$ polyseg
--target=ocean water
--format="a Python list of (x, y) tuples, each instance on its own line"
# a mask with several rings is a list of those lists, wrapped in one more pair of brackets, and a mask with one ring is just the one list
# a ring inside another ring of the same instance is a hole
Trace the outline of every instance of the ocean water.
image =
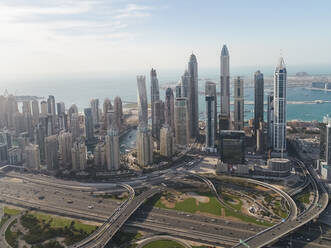
[[(76, 104), (80, 111), (89, 106), (89, 100), (92, 98), (99, 98), (102, 106), (103, 99), (107, 97), (112, 99), (116, 96), (120, 96), (124, 102), (136, 102), (137, 97), (136, 88), (136, 76), (131, 73), (123, 73), (123, 75), (95, 76), (87, 76), (79, 75), (63, 77), (63, 76), (38, 78), (34, 79), (4, 80), (0, 80), (0, 95), (7, 89), (9, 93), (17, 95), (33, 95), (47, 98), (48, 95), (54, 95), (57, 102), (63, 101), (68, 109), (71, 104)], [(287, 104), (287, 119), (290, 120), (294, 119), (307, 121), (316, 120), (322, 121), (323, 116), (327, 114), (331, 115), (331, 103), (326, 103), (322, 104)], [(301, 87), (287, 88), (287, 97), (288, 101), (298, 101), (331, 100), (331, 92), (317, 91), (309, 90)], [(167, 85), (177, 83), (182, 73), (181, 71), (158, 71), (160, 85)], [(202, 70), (199, 78), (210, 79), (217, 83), (217, 91), (219, 87), (217, 68), (213, 70)], [(254, 88), (245, 88), (245, 101), (254, 101)], [(199, 111), (202, 119), (205, 111), (204, 96), (200, 94), (199, 99)], [(253, 105), (245, 105), (245, 120), (250, 119), (253, 115)], [(248, 76), (254, 72), (254, 68), (248, 68), (240, 70), (238, 68), (235, 74)], [(204, 81), (199, 81), (199, 86), (201, 92), (204, 88)], [(272, 75), (272, 68), (265, 70), (265, 75)], [(160, 89), (160, 93), (161, 99), (164, 99), (164, 90)], [(149, 96), (149, 77), (146, 78), (148, 93)], [(329, 72), (324, 68), (320, 74)], [(148, 71), (142, 74), (148, 75)]]

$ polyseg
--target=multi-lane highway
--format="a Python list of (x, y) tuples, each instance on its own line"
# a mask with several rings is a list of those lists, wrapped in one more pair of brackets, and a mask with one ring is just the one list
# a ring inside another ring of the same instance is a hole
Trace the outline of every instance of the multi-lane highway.
[(299, 216), (293, 215), (287, 219), (288, 220), (281, 223), (263, 231), (241, 242), (233, 247), (238, 247), (242, 248), (251, 247), (257, 248), (265, 246), (274, 242), (278, 240), (284, 236), (296, 230), (300, 227), (306, 224), (312, 220), (317, 219), (322, 212), (324, 211), (328, 204), (329, 198), (328, 193), (323, 184), (319, 183), (313, 170), (310, 166), (305, 166), (301, 161), (297, 160), (297, 162), (301, 164), (302, 168), (306, 168), (307, 176), (309, 176), (314, 190), (315, 196), (314, 201), (310, 208), (300, 215)]
[[(107, 228), (99, 228), (94, 237), (94, 241), (85, 243), (86, 245), (76, 247), (103, 247), (124, 223), (127, 226), (138, 227), (151, 232), (156, 229), (160, 232), (168, 233), (175, 236), (201, 242), (212, 245), (234, 246), (239, 239), (243, 239), (251, 247), (261, 247), (271, 243), (315, 218), (322, 212), (328, 201), (328, 196), (323, 186), (317, 183), (310, 170), (306, 170), (308, 180), (288, 193), (299, 192), (310, 184), (315, 188), (315, 201), (309, 209), (299, 215), (294, 201), (288, 194), (274, 186), (256, 180), (246, 179), (248, 181), (259, 184), (275, 191), (284, 197), (290, 207), (290, 213), (287, 220), (269, 229), (237, 222), (230, 222), (217, 218), (213, 219), (197, 215), (190, 214), (188, 218), (185, 213), (178, 216), (179, 212), (175, 211), (153, 208), (146, 211), (145, 207), (129, 218), (144, 200), (145, 194), (154, 193), (151, 189), (132, 199), (131, 197), (120, 206), (112, 200), (96, 198), (91, 193), (101, 191), (118, 192), (122, 190), (114, 183), (81, 183), (64, 181), (59, 184), (57, 179), (21, 175), (17, 173), (9, 173), (8, 177), (0, 178), (0, 187), (3, 183), (3, 190), (0, 194), (0, 198), (16, 205), (27, 206), (46, 211), (100, 222), (109, 221), (108, 225), (104, 224)], [(127, 183), (136, 188), (146, 187), (150, 188), (154, 185), (159, 185), (169, 179), (182, 178), (189, 174), (189, 169), (201, 160), (181, 162), (171, 168), (130, 179), (123, 180), (122, 183)], [(94, 209), (87, 209), (87, 205), (93, 205)], [(245, 247), (245, 244), (239, 244), (234, 247)], [(46, 196), (46, 199), (39, 199), (40, 196)], [(69, 197), (73, 203), (67, 202)], [(109, 216), (116, 216), (116, 218), (109, 218)], [(207, 218), (205, 221), (198, 218)], [(206, 182), (209, 187), (214, 187)], [(42, 185), (39, 190), (37, 185)], [(16, 192), (28, 192), (26, 194)], [(21, 180), (20, 184), (16, 180)]]

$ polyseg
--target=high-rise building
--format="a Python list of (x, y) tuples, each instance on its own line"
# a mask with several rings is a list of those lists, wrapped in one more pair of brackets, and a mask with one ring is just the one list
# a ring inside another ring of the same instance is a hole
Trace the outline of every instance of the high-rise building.
[(215, 110), (216, 112), (215, 105), (215, 96), (211, 95), (207, 95), (205, 96), (206, 106), (206, 147), (210, 148), (214, 148), (215, 146), (215, 120), (214, 122), (215, 114)]
[(9, 129), (14, 128), (15, 128), (15, 117), (19, 111), (18, 110), (18, 105), (15, 96), (11, 95), (10, 94), (7, 98), (6, 110), (7, 118), (7, 126)]
[(105, 114), (105, 118), (106, 116), (105, 123), (105, 128), (106, 130), (110, 130), (113, 126), (117, 126), (115, 127), (118, 128), (117, 123), (118, 123), (116, 119), (116, 115), (114, 111), (115, 110), (110, 110), (106, 113)]
[(273, 137), (274, 119), (274, 98), (272, 94), (271, 94), (267, 96), (267, 145), (268, 149), (271, 149), (273, 146)]
[(148, 121), (148, 111), (147, 94), (146, 87), (145, 76), (137, 76), (137, 87), (138, 85), (137, 91), (138, 109), (139, 125), (142, 126), (147, 127)]
[(328, 166), (331, 166), (331, 124), (329, 124), (331, 123), (327, 124), (326, 129), (326, 150), (325, 148), (326, 154), (326, 159), (325, 159)]
[(106, 153), (105, 149), (106, 145), (103, 143), (98, 143), (95, 148), (94, 151), (94, 165), (100, 169), (102, 168), (103, 170), (106, 166)]
[(176, 144), (181, 145), (187, 145), (189, 142), (190, 133), (189, 124), (190, 120), (188, 99), (186, 98), (176, 98), (175, 103), (175, 111), (174, 109), (175, 115), (175, 128), (176, 140)]
[(1, 95), (0, 96), (0, 128), (2, 128), (7, 127), (6, 112), (6, 108), (7, 100), (5, 96)]
[(72, 138), (72, 134), (69, 132), (61, 131), (59, 134), (58, 138), (59, 148), (59, 153), (61, 160), (61, 164), (66, 168), (67, 168), (71, 165), (72, 159), (71, 160), (72, 156), (71, 150), (73, 145)]
[(77, 141), (77, 140), (81, 135), (80, 122), (78, 113), (73, 113), (71, 117), (71, 119), (70, 130), (72, 134), (72, 138), (73, 142)]
[(90, 102), (90, 104), (92, 115), (94, 125), (97, 125), (99, 122), (99, 99), (91, 99)]
[(159, 90), (159, 85), (157, 77), (156, 70), (152, 68), (150, 73), (151, 85), (151, 107), (152, 127), (152, 136), (159, 142), (160, 135), (161, 121), (162, 117), (160, 113), (162, 102), (160, 101)]
[(198, 65), (196, 57), (194, 54), (191, 54), (190, 59), (188, 63), (188, 72), (190, 76), (189, 91), (189, 100), (190, 128), (190, 137), (193, 138), (197, 138), (199, 134), (199, 119), (198, 98)]
[(164, 112), (165, 120), (165, 124), (171, 127), (174, 136), (175, 125), (174, 118), (174, 96), (173, 91), (171, 88), (167, 88), (165, 94), (165, 103)]
[(174, 147), (173, 136), (171, 127), (166, 124), (167, 125), (163, 125), (160, 132), (160, 155), (161, 155), (168, 158), (172, 156), (174, 152)]
[(90, 142), (94, 140), (94, 126), (92, 113), (92, 109), (90, 108), (86, 108), (84, 109), (85, 119), (85, 133), (87, 141), (88, 142)]
[(245, 162), (245, 133), (244, 131), (232, 130), (225, 130), (220, 132), (220, 154), (222, 162), (226, 163), (235, 164), (240, 164)]
[(182, 88), (182, 82), (180, 82), (182, 81), (178, 82), (175, 88), (175, 92), (176, 98), (178, 98), (182, 97), (182, 92), (183, 88), (182, 90), (183, 86)]
[(122, 101), (120, 97), (118, 96), (114, 98), (114, 109), (115, 117), (118, 129), (120, 131), (122, 127), (124, 121), (123, 116), (123, 112)]
[(137, 156), (137, 161), (140, 166), (144, 166), (149, 165), (153, 163), (153, 145), (152, 136), (149, 129), (145, 126), (142, 125), (138, 127), (136, 142)]
[(45, 119), (47, 120), (47, 116), (41, 116), (40, 118), (40, 122), (35, 128), (35, 143), (39, 146), (40, 156), (40, 161), (43, 165), (44, 164), (46, 159), (45, 144), (45, 139), (47, 136), (47, 128), (46, 124)]
[(39, 146), (34, 144), (29, 144), (29, 145), (25, 147), (25, 162), (24, 167), (31, 170), (40, 170), (40, 153)]
[(41, 101), (40, 105), (41, 107), (41, 115), (47, 115), (48, 113), (48, 109), (47, 102), (45, 101)]
[(119, 170), (120, 166), (120, 159), (119, 140), (119, 134), (118, 129), (115, 128), (111, 128), (106, 136), (106, 156), (107, 170), (110, 171), (114, 171)]
[(33, 122), (33, 126), (34, 126), (38, 125), (39, 121), (39, 115), (40, 117), (39, 108), (39, 104), (38, 100), (33, 100), (32, 103), (32, 112)]
[(57, 115), (60, 116), (64, 114), (65, 114), (65, 106), (64, 102), (58, 102), (57, 105)]
[(190, 75), (187, 70), (185, 70), (183, 76), (181, 78), (181, 96), (178, 97), (189, 97), (189, 93), (190, 87), (189, 89), (190, 81)]
[(105, 98), (103, 105), (103, 127), (106, 131), (107, 129), (107, 113), (113, 110), (113, 107), (109, 98)]
[(137, 155), (138, 165), (145, 166), (153, 163), (153, 147), (152, 136), (148, 128), (148, 112), (147, 93), (146, 89), (145, 76), (137, 76), (137, 82), (138, 88), (137, 92), (138, 108), (139, 123), (137, 135), (137, 143), (136, 141), (137, 149)]
[(45, 138), (45, 150), (47, 170), (57, 170), (59, 167), (58, 145), (57, 135), (53, 135)]
[(274, 75), (274, 114), (273, 145), (273, 149), (275, 152), (282, 153), (286, 151), (286, 89), (287, 73), (284, 61), (282, 57), (281, 57), (276, 68)]
[[(152, 133), (153, 136), (156, 140), (159, 145), (160, 139), (160, 130), (164, 122), (164, 105), (163, 101), (159, 100), (153, 102), (153, 106), (152, 117), (154, 119)], [(154, 131), (154, 135), (153, 133)]]
[(31, 107), (30, 101), (24, 101), (23, 104), (22, 109), (24, 121), (24, 130), (28, 132), (30, 137), (34, 136), (33, 135), (33, 123)]
[(220, 73), (221, 71), (220, 80), (221, 97), (220, 104), (221, 110), (220, 117), (220, 130), (228, 130), (230, 126), (230, 76), (229, 57), (229, 53), (228, 49), (226, 45), (223, 45), (221, 52), (220, 63)]
[(53, 126), (52, 134), (55, 134), (55, 129), (57, 120), (56, 111), (56, 107), (55, 100), (54, 96), (50, 95), (47, 100), (48, 110), (48, 114), (52, 116), (52, 128)]
[(264, 151), (265, 145), (264, 136), (265, 138), (264, 133), (264, 123), (265, 122), (261, 121), (260, 120), (259, 127), (256, 131), (256, 151), (259, 153), (263, 153)]
[(239, 77), (237, 77), (234, 81), (234, 129), (237, 130), (243, 130), (244, 126), (244, 86), (243, 79), (242, 79)]
[(254, 98), (254, 133), (256, 136), (256, 132), (259, 128), (260, 121), (262, 121), (263, 123), (264, 117), (264, 78), (262, 73), (259, 70), (255, 72), (254, 77), (254, 93), (255, 91)]
[[(207, 128), (207, 133), (210, 139), (210, 144), (212, 144), (213, 145), (208, 147), (214, 147), (217, 134), (217, 100), (216, 85), (215, 83), (210, 81), (206, 81), (205, 85), (206, 115), (206, 127), (213, 128), (209, 130)], [(213, 114), (210, 117), (209, 114)], [(210, 124), (209, 121), (213, 121)], [(210, 106), (207, 104), (211, 104)], [(209, 143), (208, 141), (207, 144)]]
[(8, 148), (7, 144), (3, 143), (0, 143), (0, 165), (5, 164), (7, 163), (8, 159)]
[(72, 169), (75, 171), (82, 171), (86, 169), (87, 167), (87, 149), (85, 143), (86, 142), (79, 141), (78, 143), (78, 141), (74, 143), (72, 149), (71, 148), (72, 158)]

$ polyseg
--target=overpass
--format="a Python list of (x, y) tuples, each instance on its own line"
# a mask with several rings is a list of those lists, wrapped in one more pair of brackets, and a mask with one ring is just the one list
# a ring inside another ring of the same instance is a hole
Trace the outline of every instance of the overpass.
[[(84, 240), (69, 247), (74, 248), (78, 247), (83, 248), (102, 248), (106, 246), (117, 232), (124, 224), (135, 211), (148, 199), (160, 192), (161, 188), (156, 187), (148, 190), (142, 193), (134, 198), (134, 194), (130, 194), (130, 198), (121, 205), (107, 220), (101, 227), (97, 229), (98, 230)], [(132, 190), (134, 189), (129, 186)]]
[[(244, 248), (251, 247), (257, 248), (265, 246), (270, 244), (278, 240), (282, 237), (294, 231), (300, 227), (317, 218), (324, 211), (328, 204), (329, 198), (328, 193), (323, 184), (319, 183), (313, 170), (310, 166), (307, 166), (307, 176), (309, 177), (315, 192), (315, 196), (312, 205), (305, 211), (299, 215), (293, 215), (285, 221), (275, 225), (249, 238), (244, 241), (239, 241), (241, 242), (233, 247)], [(304, 169), (305, 165), (300, 161), (296, 160)]]

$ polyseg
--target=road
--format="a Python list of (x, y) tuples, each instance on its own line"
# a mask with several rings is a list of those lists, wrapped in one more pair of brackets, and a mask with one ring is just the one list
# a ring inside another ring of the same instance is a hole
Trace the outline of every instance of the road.
[(316, 196), (314, 200), (315, 201), (311, 208), (306, 211), (300, 215), (295, 217), (293, 214), (288, 220), (263, 231), (253, 236), (234, 246), (242, 248), (251, 247), (257, 248), (265, 246), (274, 242), (278, 240), (284, 236), (292, 232), (314, 219), (317, 219), (327, 206), (329, 198), (328, 193), (322, 184), (316, 180), (316, 176), (313, 170), (310, 166), (305, 166), (301, 161), (297, 160), (298, 163), (301, 163), (302, 166), (306, 168), (307, 176), (309, 176)]

